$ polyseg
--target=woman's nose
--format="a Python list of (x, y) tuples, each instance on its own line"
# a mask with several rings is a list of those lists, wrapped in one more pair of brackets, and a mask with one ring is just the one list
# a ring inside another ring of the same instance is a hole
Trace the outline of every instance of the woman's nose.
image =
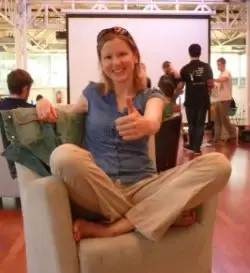
[(121, 63), (121, 59), (122, 58), (118, 57), (115, 56), (112, 61), (113, 65), (119, 65)]

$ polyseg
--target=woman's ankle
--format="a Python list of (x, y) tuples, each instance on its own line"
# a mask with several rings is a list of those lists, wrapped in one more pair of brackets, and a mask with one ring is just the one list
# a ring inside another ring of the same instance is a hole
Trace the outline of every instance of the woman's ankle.
[(90, 222), (85, 220), (81, 219), (76, 220), (73, 225), (73, 233), (74, 231), (76, 237), (78, 238), (91, 237), (113, 237), (121, 235), (130, 232), (134, 230), (134, 226), (132, 224), (128, 219), (124, 218), (123, 218), (112, 224), (106, 224)]

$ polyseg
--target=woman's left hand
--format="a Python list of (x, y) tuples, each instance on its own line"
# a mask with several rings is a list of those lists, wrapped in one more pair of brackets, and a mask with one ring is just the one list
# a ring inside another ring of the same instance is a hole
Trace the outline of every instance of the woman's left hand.
[(133, 104), (132, 99), (131, 97), (127, 97), (127, 101), (128, 115), (123, 117), (118, 118), (115, 123), (116, 123), (116, 128), (123, 140), (136, 140), (141, 138), (144, 136), (148, 135), (150, 125), (148, 120), (137, 111)]

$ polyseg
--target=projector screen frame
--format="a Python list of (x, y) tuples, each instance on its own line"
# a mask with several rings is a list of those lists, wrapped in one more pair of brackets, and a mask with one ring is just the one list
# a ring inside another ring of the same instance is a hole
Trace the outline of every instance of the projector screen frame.
[(67, 104), (70, 104), (70, 84), (69, 61), (69, 19), (72, 18), (127, 18), (146, 18), (153, 19), (157, 18), (157, 19), (161, 18), (166, 19), (170, 18), (179, 19), (192, 19), (196, 20), (199, 19), (207, 19), (208, 21), (208, 62), (210, 65), (211, 55), (211, 15), (203, 15), (199, 14), (195, 15), (171, 14), (158, 13), (156, 14), (147, 12), (138, 14), (134, 13), (131, 14), (127, 13), (107, 13), (101, 12), (101, 13), (97, 11), (96, 13), (81, 13), (83, 14), (67, 13), (66, 16), (66, 51), (67, 73)]

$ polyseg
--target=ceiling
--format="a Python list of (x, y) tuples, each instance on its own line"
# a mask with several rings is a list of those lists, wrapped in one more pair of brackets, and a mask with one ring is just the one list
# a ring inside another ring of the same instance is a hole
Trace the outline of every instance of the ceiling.
[[(15, 52), (15, 24), (18, 22), (15, 20), (18, 10), (23, 10), (27, 17), (27, 38), (28, 50), (35, 53), (48, 52), (56, 52), (65, 51), (65, 39), (62, 39), (61, 32), (65, 31), (65, 11), (78, 12), (89, 10), (96, 10), (104, 12), (107, 10), (126, 10), (127, 13), (131, 10), (141, 10), (141, 12), (150, 10), (152, 12), (162, 10), (176, 14), (181, 12), (185, 13), (200, 14), (209, 14), (214, 13), (211, 18), (211, 44), (214, 51), (227, 51), (244, 52), (246, 41), (246, 26), (247, 16), (246, 5), (240, 0), (227, 2), (219, 0), (208, 1), (204, 0), (192, 0), (188, 1), (180, 0), (160, 0), (156, 2), (151, 0), (108, 0), (100, 2), (89, 0), (79, 1), (81, 0), (56, 0), (46, 1), (26, 0), (26, 8), (22, 6), (23, 0), (0, 0), (0, 51)], [(16, 2), (21, 4), (16, 6)]]

